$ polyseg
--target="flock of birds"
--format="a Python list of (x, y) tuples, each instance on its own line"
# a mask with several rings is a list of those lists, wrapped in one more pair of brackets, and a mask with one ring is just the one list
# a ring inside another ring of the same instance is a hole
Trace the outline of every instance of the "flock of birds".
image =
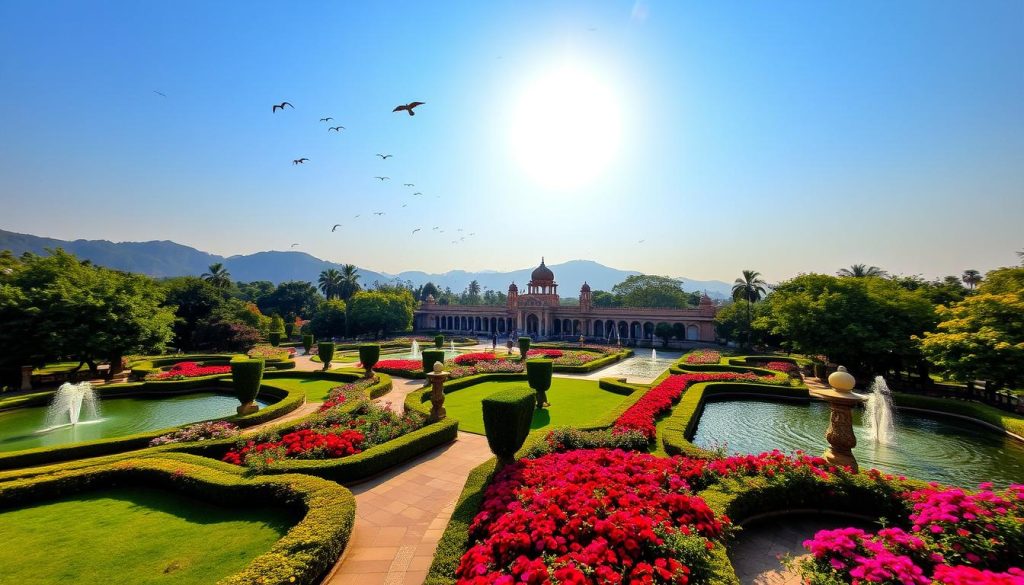
[[(401, 104), (395, 107), (391, 112), (407, 112), (409, 116), (414, 116), (416, 108), (425, 104), (425, 102), (413, 101), (406, 104)], [(276, 114), (279, 110), (284, 112), (288, 109), (296, 109), (289, 101), (283, 101), (279, 104), (273, 104), (272, 113)], [(292, 166), (303, 165), (311, 160), (306, 156), (292, 160)], [(465, 241), (466, 237), (474, 237), (476, 232), (471, 232), (466, 235), (461, 235), (450, 243), (455, 244)], [(395, 155), (388, 153), (376, 153), (383, 163)], [(346, 130), (345, 126), (339, 125), (335, 126), (328, 126), (328, 131), (340, 132)], [(329, 124), (335, 121), (333, 117), (326, 116), (319, 119), (319, 122)], [(382, 183), (390, 181), (391, 177), (383, 175), (373, 177)], [(332, 233), (343, 227), (342, 223), (335, 223), (331, 228)], [(438, 226), (434, 226), (431, 230), (440, 234), (446, 232)], [(379, 217), (386, 215), (385, 211), (376, 211), (372, 214)], [(415, 183), (403, 183), (404, 188), (415, 188)], [(415, 197), (424, 195), (419, 190), (410, 194)], [(421, 227), (412, 230), (411, 235), (423, 231)], [(299, 247), (299, 243), (294, 243), (289, 247), (294, 248)], [(358, 219), (363, 214), (356, 214), (352, 219)], [(458, 228), (456, 232), (463, 232), (463, 228)], [(404, 208), (409, 204), (404, 203), (400, 206)]]

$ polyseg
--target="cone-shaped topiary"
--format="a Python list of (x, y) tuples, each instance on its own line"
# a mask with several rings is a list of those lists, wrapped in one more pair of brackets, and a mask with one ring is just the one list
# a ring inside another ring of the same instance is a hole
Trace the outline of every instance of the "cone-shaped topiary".
[(428, 349), (421, 352), (421, 356), (423, 365), (424, 373), (430, 373), (433, 369), (433, 364), (436, 362), (444, 362), (444, 350), (430, 350)]
[(444, 341), (444, 335), (439, 334), (434, 337), (434, 342), (436, 350), (437, 349), (442, 349)]
[(231, 361), (230, 365), (232, 373), (232, 379), (236, 395), (242, 405), (237, 408), (239, 414), (248, 414), (256, 411), (259, 407), (253, 402), (259, 391), (264, 369), (264, 359), (242, 359)]
[(359, 355), (362, 366), (365, 370), (365, 377), (371, 377), (373, 368), (379, 360), (380, 354), (380, 344), (361, 344), (359, 347)]
[(531, 389), (524, 387), (516, 387), (490, 395), (482, 400), (483, 418), (487, 440), (491, 450), (497, 457), (502, 465), (514, 462), (514, 455), (522, 446), (530, 430), (534, 408), (535, 394)]
[(329, 370), (331, 359), (332, 361), (335, 349), (335, 344), (332, 342), (320, 342), (318, 345), (318, 354), (323, 364), (323, 371)]
[(285, 339), (290, 340), (294, 332), (294, 322), (289, 322), (284, 325)]
[(282, 332), (273, 331), (268, 334), (268, 339), (270, 344), (275, 347), (279, 346), (282, 338)]
[(522, 336), (518, 338), (518, 343), (520, 350), (521, 356), (521, 360), (526, 360), (529, 349), (531, 344), (531, 339), (528, 337)]
[(546, 395), (546, 391), (550, 388), (552, 382), (553, 364), (553, 360), (549, 359), (530, 359), (526, 361), (527, 375), (529, 386), (536, 391), (536, 405), (538, 409), (549, 405)]
[(306, 356), (310, 353), (314, 340), (313, 335), (309, 334), (304, 334), (302, 337), (302, 344), (304, 348)]

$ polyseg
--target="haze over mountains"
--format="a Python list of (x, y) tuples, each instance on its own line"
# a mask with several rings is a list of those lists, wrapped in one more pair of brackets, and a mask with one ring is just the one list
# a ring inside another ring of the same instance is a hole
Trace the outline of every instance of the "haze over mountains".
[[(197, 276), (207, 271), (209, 265), (218, 262), (223, 263), (235, 281), (266, 280), (275, 283), (291, 280), (316, 281), (321, 271), (331, 268), (340, 268), (340, 264), (322, 260), (304, 252), (292, 251), (271, 251), (224, 257), (170, 241), (126, 242), (112, 242), (104, 240), (80, 240), (68, 241), (0, 230), (0, 250), (11, 250), (16, 256), (26, 252), (45, 254), (47, 249), (60, 248), (105, 267), (146, 274), (154, 277)], [(477, 280), (483, 288), (504, 292), (512, 281), (524, 287), (536, 263), (522, 269), (503, 272), (486, 270), (473, 272), (454, 270), (441, 274), (432, 274), (419, 271), (405, 271), (398, 274), (390, 274), (359, 267), (361, 283), (411, 281), (415, 287), (430, 281), (442, 288), (448, 287), (459, 293), (472, 280)], [(550, 265), (560, 286), (560, 294), (564, 297), (576, 297), (581, 284), (586, 281), (596, 290), (607, 290), (627, 277), (641, 272), (611, 268), (590, 260), (574, 260)], [(731, 285), (721, 281), (702, 281), (681, 277), (686, 290), (707, 290), (710, 296), (721, 299), (729, 295)]]

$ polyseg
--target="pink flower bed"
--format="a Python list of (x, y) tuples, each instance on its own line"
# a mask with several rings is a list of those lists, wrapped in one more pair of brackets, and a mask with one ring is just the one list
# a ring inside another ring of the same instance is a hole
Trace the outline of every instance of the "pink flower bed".
[(492, 352), (478, 352), (476, 353), (471, 353), (461, 354), (457, 356), (453, 360), (455, 364), (471, 366), (482, 361), (494, 361), (500, 359)]
[(542, 348), (538, 349), (530, 349), (527, 353), (527, 357), (542, 357), (554, 359), (562, 357), (564, 351), (557, 349), (547, 349)]
[(719, 352), (711, 350), (699, 350), (690, 353), (686, 356), (685, 363), (690, 364), (718, 364), (721, 359), (721, 355)]
[[(421, 372), (423, 368), (423, 364), (421, 360), (402, 359), (392, 359), (390, 360), (380, 360), (374, 367), (375, 370), (387, 373), (392, 373), (400, 375), (413, 376)], [(360, 363), (357, 367), (363, 367)]]
[(147, 375), (146, 380), (179, 380), (196, 377), (215, 375), (230, 374), (232, 368), (227, 365), (207, 366), (203, 366), (195, 362), (180, 362), (171, 367), (170, 371)]

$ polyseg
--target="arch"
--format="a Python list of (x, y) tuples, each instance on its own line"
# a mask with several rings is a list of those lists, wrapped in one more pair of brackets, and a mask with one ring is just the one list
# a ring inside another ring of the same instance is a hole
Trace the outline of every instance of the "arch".
[(498, 321), (496, 317), (491, 317), (490, 320), (490, 330), (493, 334), (497, 332), (497, 323)]
[(506, 329), (505, 325), (506, 323), (505, 319), (503, 318), (498, 318), (496, 321), (497, 328), (496, 330), (501, 333), (505, 333)]
[(593, 337), (603, 338), (605, 335), (604, 321), (598, 320), (593, 323)]
[(552, 335), (559, 335), (562, 333), (562, 329), (561, 320), (555, 319), (553, 322)]
[(580, 335), (582, 325), (580, 320), (574, 320), (572, 323), (572, 331), (574, 337)]
[(642, 336), (642, 327), (641, 323), (637, 321), (633, 321), (630, 325), (629, 330), (629, 337), (632, 339), (640, 339)]
[(482, 330), (482, 326), (480, 317), (477, 317), (474, 319), (475, 327), (472, 328), (476, 331)]
[(629, 324), (625, 321), (619, 321), (617, 325), (617, 337), (623, 339), (629, 339)]
[(693, 324), (689, 324), (686, 329), (686, 339), (694, 341), (699, 340), (699, 328)]
[(654, 337), (654, 329), (655, 327), (653, 323), (648, 321), (643, 324), (643, 335), (645, 339), (649, 339), (653, 341)]
[(540, 320), (536, 314), (531, 313), (527, 315), (526, 322), (526, 333), (529, 335), (539, 335), (540, 331)]

